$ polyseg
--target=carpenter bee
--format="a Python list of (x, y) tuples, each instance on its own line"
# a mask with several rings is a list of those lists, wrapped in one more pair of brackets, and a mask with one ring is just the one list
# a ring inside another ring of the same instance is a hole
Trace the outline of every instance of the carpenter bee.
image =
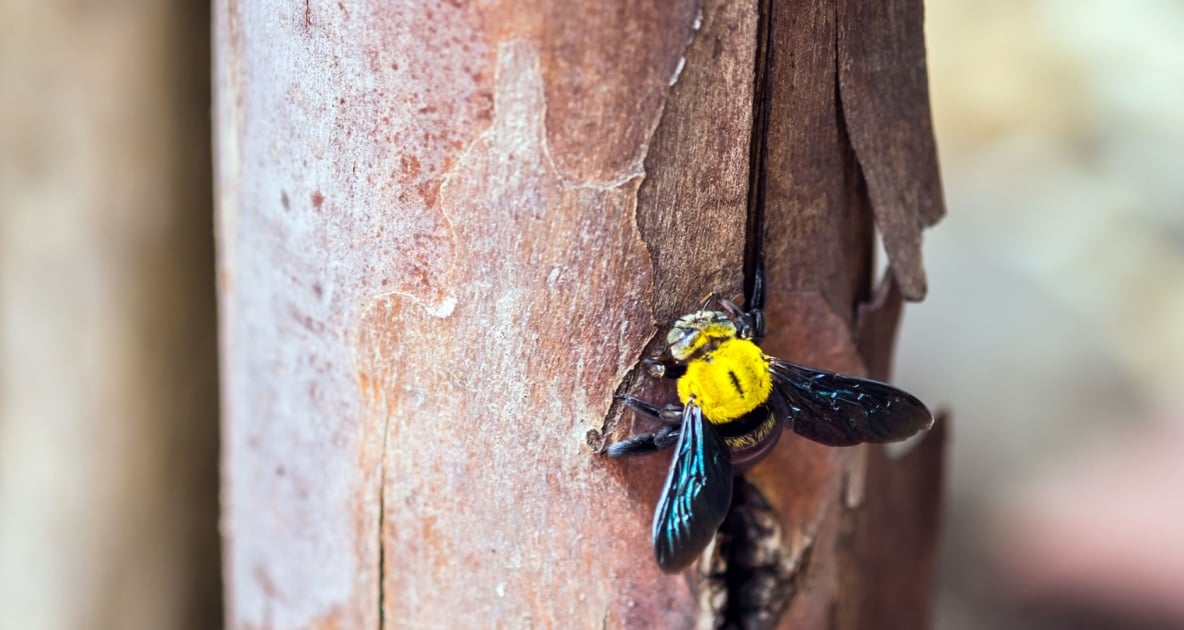
[(680, 403), (660, 407), (627, 395), (621, 402), (640, 414), (663, 422), (658, 432), (637, 435), (609, 446), (606, 452), (613, 457), (640, 455), (675, 446), (675, 451), (654, 516), (652, 535), (657, 563), (665, 572), (675, 572), (689, 565), (711, 540), (730, 508), (734, 474), (739, 474), (769, 453), (785, 428), (816, 442), (832, 446), (901, 441), (933, 425), (932, 414), (918, 398), (884, 383), (805, 367), (763, 354), (759, 344), (764, 335), (764, 269), (759, 267), (743, 310), (728, 299), (709, 296), (699, 310), (679, 318), (667, 335), (665, 351), (642, 362), (650, 377), (676, 379)]

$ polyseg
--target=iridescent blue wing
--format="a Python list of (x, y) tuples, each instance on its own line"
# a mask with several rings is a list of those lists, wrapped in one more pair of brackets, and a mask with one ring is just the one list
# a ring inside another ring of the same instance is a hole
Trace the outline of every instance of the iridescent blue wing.
[(921, 401), (906, 392), (881, 382), (809, 368), (770, 357), (769, 364), (774, 380), (775, 394), (772, 401), (775, 412), (786, 416), (793, 431), (816, 442), (833, 446), (846, 446), (866, 442), (879, 443), (903, 440), (933, 425), (932, 415)]
[(709, 543), (726, 515), (730, 506), (733, 480), (729, 451), (721, 438), (692, 401), (685, 406), (679, 438), (661, 497), (657, 505), (653, 526), (653, 541), (658, 564), (665, 572), (675, 572), (690, 564)]

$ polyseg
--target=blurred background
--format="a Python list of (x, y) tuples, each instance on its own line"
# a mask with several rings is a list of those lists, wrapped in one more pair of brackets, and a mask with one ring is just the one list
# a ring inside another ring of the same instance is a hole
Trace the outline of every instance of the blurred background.
[[(932, 98), (950, 216), (925, 236), (930, 297), (906, 313), (897, 360), (897, 381), (954, 414), (937, 628), (1184, 628), (1184, 193), (1184, 3), (1177, 0), (930, 0), (927, 21)], [(0, 494), (0, 628), (211, 628), (220, 625), (219, 549), (215, 526), (217, 410), (209, 137), (208, 9), (199, 3), (105, 2), (0, 2)]]
[(31, 2), (0, 0), (0, 628), (17, 630), (217, 628), (221, 626), (220, 553), (217, 531), (217, 391), (209, 99), (209, 6), (200, 2)]
[(937, 628), (959, 629), (1016, 628), (1184, 628), (1184, 3), (1177, 0), (928, 0), (926, 25), (932, 102), (949, 215), (924, 237), (929, 297), (906, 311), (897, 356), (896, 379), (928, 401), (949, 406), (953, 419)]

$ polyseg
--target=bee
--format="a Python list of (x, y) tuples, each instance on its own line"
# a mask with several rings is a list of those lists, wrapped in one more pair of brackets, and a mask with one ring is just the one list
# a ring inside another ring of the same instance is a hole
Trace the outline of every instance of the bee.
[(674, 454), (655, 513), (652, 534), (656, 560), (663, 572), (674, 573), (689, 565), (712, 539), (727, 514), (732, 500), (733, 479), (768, 454), (785, 428), (818, 443), (836, 447), (903, 440), (933, 425), (932, 414), (918, 398), (885, 383), (806, 367), (764, 354), (759, 345), (764, 335), (764, 269), (758, 269), (744, 308), (712, 294), (697, 310), (678, 319), (667, 334), (665, 351), (642, 362), (650, 377), (676, 379), (679, 402), (661, 407), (628, 395), (620, 400), (636, 413), (662, 422), (657, 432), (637, 435), (610, 445), (606, 452), (612, 457), (644, 455), (674, 446)]

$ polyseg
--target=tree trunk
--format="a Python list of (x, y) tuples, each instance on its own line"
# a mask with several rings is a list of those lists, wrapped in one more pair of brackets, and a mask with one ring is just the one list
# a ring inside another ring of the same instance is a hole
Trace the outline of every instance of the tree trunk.
[[(827, 449), (787, 436), (771, 459), (752, 470), (743, 508), (777, 515), (775, 531), (759, 542), (776, 562), (752, 564), (754, 548), (735, 548), (719, 560), (738, 569), (722, 580), (707, 569), (664, 576), (650, 558), (649, 521), (669, 461), (665, 455), (624, 462), (605, 459), (601, 447), (631, 431), (614, 404), (615, 393), (673, 394), (642, 380), (637, 362), (658, 347), (667, 321), (693, 308), (710, 289), (737, 295), (762, 250), (771, 276), (767, 352), (822, 367), (885, 376), (901, 299), (923, 295), (919, 232), (942, 214), (927, 103), (919, 2), (893, 1), (873, 16), (855, 0), (785, 4), (682, 0), (664, 4), (596, 2), (414, 5), (218, 2), (216, 11), (218, 231), (224, 378), (226, 580), (231, 627), (709, 627), (723, 624), (858, 628), (926, 621), (935, 536), (940, 440), (929, 439), (902, 464), (867, 449)], [(873, 214), (885, 241), (893, 274), (871, 300)]]

